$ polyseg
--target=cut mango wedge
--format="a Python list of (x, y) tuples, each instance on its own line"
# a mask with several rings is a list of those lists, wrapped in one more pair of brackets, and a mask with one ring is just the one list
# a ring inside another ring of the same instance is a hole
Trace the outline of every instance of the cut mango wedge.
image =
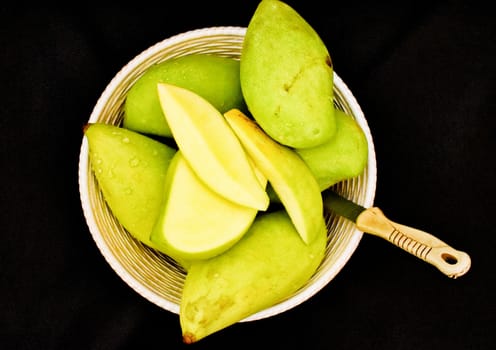
[(267, 210), (270, 201), (265, 189), (260, 183), (247, 155), (238, 139), (221, 113), (210, 103), (199, 95), (189, 90), (170, 84), (161, 83), (157, 85), (160, 103), (174, 138), (185, 159), (199, 178), (204, 182), (215, 192), (234, 202), (259, 210)]
[(237, 109), (233, 109), (223, 114), (238, 137), (255, 164), (272, 186), (286, 210), (303, 241), (308, 244), (314, 239), (320, 228), (323, 215), (323, 203), (319, 184), (306, 164), (294, 150), (275, 141), (260, 128), (256, 122)]
[(258, 211), (252, 208), (235, 203), (219, 195), (213, 191), (197, 177), (183, 156), (181, 151), (178, 151), (172, 160), (167, 173), (165, 189), (165, 200), (161, 213), (150, 238), (155, 245), (172, 257), (181, 260), (189, 260), (210, 258), (223, 252), (236, 243), (250, 227)]

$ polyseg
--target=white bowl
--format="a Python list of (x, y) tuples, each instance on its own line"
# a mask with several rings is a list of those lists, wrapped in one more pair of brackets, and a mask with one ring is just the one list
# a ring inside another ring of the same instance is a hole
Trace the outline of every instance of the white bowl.
[[(145, 246), (131, 237), (116, 220), (105, 203), (89, 163), (87, 142), (83, 136), (80, 153), (79, 166), (79, 188), (82, 207), (90, 233), (106, 260), (124, 282), (147, 300), (168, 311), (178, 314), (181, 294), (185, 273), (173, 260)], [(120, 70), (110, 82), (96, 103), (88, 122), (102, 122), (119, 126), (123, 116), (123, 106), (128, 90), (147, 68), (156, 63), (173, 57), (196, 53), (206, 53), (239, 58), (246, 28), (240, 27), (212, 27), (182, 33), (161, 41), (139, 54)], [(302, 303), (317, 293), (333, 279), (347, 262), (357, 247), (363, 235), (350, 221), (328, 213), (327, 220), (329, 233), (325, 258), (315, 274), (304, 287), (283, 301), (248, 317), (242, 321), (250, 321), (264, 318), (281, 313)], [(359, 105), (351, 92), (338, 75), (334, 72), (335, 106), (353, 115), (365, 133), (368, 141), (369, 151), (368, 165), (361, 176), (339, 183), (335, 187), (338, 192), (366, 207), (373, 205), (376, 187), (376, 161), (373, 141), (367, 122)]]

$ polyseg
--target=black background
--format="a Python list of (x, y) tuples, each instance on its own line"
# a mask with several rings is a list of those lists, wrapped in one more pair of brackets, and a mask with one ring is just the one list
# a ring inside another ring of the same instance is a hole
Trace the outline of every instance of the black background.
[[(317, 31), (329, 47), (335, 69), (354, 94), (362, 108), (374, 138), (378, 170), (376, 203), (393, 220), (425, 230), (472, 256), (472, 269), (464, 276), (453, 281), (432, 266), (373, 236), (365, 235), (355, 253), (335, 279), (310, 300), (283, 314), (255, 322), (236, 324), (189, 347), (193, 349), (244, 348), (367, 349), (493, 349), (496, 344), (494, 204), (495, 185), (496, 33), (495, 14), (475, 1), (416, 1), (359, 3), (351, 0), (338, 2), (288, 1)], [(0, 136), (1, 142), (0, 349), (144, 349), (148, 347), (167, 349), (188, 348), (181, 341), (178, 316), (150, 303), (125, 284), (104, 260), (91, 237), (81, 210), (77, 179), (78, 159), (83, 127), (104, 88), (123, 65), (157, 41), (188, 30), (213, 26), (246, 26), (258, 2), (176, 2), (173, 9), (165, 0), (160, 8), (148, 2), (107, 7), (72, 4), (70, 8), (0, 8)]]

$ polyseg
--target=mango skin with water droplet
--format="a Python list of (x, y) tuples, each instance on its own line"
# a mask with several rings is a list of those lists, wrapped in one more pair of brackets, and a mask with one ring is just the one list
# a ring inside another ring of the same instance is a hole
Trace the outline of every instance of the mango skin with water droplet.
[(191, 90), (206, 99), (222, 113), (232, 108), (246, 109), (239, 81), (239, 60), (229, 57), (218, 56), (207, 54), (190, 54), (185, 56), (176, 57), (156, 64), (147, 69), (139, 79), (133, 84), (128, 93), (124, 106), (124, 113), (123, 126), (128, 129), (148, 134), (169, 137), (173, 136), (160, 106), (156, 87), (158, 83), (170, 83)]
[(325, 254), (327, 232), (324, 217), (313, 242), (305, 244), (300, 238), (287, 213), (283, 210), (261, 213), (241, 240), (229, 250), (219, 256), (206, 260), (192, 262), (185, 280), (180, 307), (180, 321), (184, 343), (194, 343), (255, 313), (282, 301), (303, 286), (315, 272), (323, 259)]
[(89, 156), (91, 166), (106, 202), (112, 213), (121, 225), (134, 237), (151, 248), (158, 248), (148, 239), (159, 214), (164, 192), (165, 175), (171, 160), (177, 150), (151, 138), (121, 127), (102, 123), (87, 124), (83, 131), (88, 142)]

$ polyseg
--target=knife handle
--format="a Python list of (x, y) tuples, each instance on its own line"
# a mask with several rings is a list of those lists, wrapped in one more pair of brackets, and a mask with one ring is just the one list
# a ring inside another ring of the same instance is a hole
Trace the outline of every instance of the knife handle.
[(372, 207), (367, 209), (360, 214), (356, 221), (357, 228), (361, 231), (375, 235), (385, 239), (397, 246), (419, 258), (433, 265), (450, 278), (456, 278), (461, 276), (469, 270), (471, 263), (470, 257), (467, 253), (453, 249), (452, 247), (430, 234), (420, 230), (396, 223), (388, 219), (380, 209), (376, 207)]

